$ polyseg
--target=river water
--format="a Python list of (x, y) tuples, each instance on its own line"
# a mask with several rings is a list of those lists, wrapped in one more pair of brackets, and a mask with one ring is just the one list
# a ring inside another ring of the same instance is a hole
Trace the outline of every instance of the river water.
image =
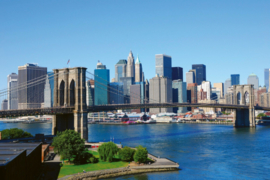
[[(89, 124), (89, 142), (108, 141), (112, 140), (116, 143), (120, 143), (126, 146), (134, 147), (138, 145), (142, 145), (146, 147), (151, 154), (162, 157), (168, 158), (179, 163), (181, 170), (176, 172), (156, 173), (152, 173), (140, 175), (113, 178), (118, 180), (129, 179), (139, 180), (170, 179), (270, 179), (270, 126), (258, 126), (255, 128), (235, 128), (231, 125), (201, 124), (159, 124), (137, 125), (109, 125)], [(21, 128), (33, 134), (38, 133), (51, 134), (51, 124), (38, 124), (6, 123), (0, 122), (0, 130), (16, 127)]]

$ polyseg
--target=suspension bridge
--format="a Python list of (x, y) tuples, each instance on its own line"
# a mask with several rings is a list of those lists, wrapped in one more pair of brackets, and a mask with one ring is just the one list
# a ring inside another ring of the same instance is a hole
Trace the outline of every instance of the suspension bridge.
[(36, 115), (53, 115), (52, 126), (52, 134), (54, 135), (59, 131), (63, 131), (67, 129), (73, 129), (81, 134), (81, 138), (88, 139), (88, 127), (87, 114), (91, 112), (110, 111), (122, 109), (162, 108), (183, 107), (206, 107), (232, 109), (234, 112), (234, 127), (240, 127), (244, 126), (251, 127), (255, 127), (255, 110), (263, 110), (270, 111), (269, 107), (254, 106), (254, 92), (253, 85), (237, 85), (233, 86), (233, 104), (220, 104), (215, 101), (217, 103), (167, 103), (157, 102), (151, 99), (141, 99), (141, 95), (133, 94), (142, 103), (136, 104), (111, 104), (91, 106), (87, 106), (86, 101), (86, 79), (91, 79), (85, 75), (88, 74), (92, 75), (96, 78), (100, 78), (106, 83), (98, 82), (101, 86), (99, 88), (121, 96), (123, 93), (116, 89), (110, 88), (107, 82), (100, 77), (96, 77), (93, 73), (86, 71), (87, 68), (81, 67), (77, 67), (73, 68), (54, 69), (54, 74), (49, 77), (54, 79), (53, 98), (53, 107), (45, 108), (37, 107), (38, 99), (43, 97), (39, 94), (27, 94), (27, 89), (31, 88), (33, 89), (45, 81), (46, 77), (42, 76), (40, 77), (19, 85), (13, 89), (5, 89), (0, 91), (0, 96), (6, 96), (7, 92), (18, 91), (24, 92), (26, 93), (25, 97), (21, 97), (22, 102), (32, 102), (28, 104), (26, 103), (19, 104), (19, 109), (13, 110), (4, 110), (0, 111), (0, 118)]

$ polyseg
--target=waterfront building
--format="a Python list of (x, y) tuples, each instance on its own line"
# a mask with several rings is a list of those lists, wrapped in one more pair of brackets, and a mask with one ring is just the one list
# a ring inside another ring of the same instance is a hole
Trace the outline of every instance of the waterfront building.
[(18, 109), (18, 86), (17, 88), (18, 82), (18, 75), (16, 73), (12, 73), (7, 76), (7, 81), (8, 85), (7, 83), (8, 91), (7, 97), (8, 103), (8, 108), (9, 110), (14, 109)]
[(220, 91), (220, 98), (223, 98), (224, 96), (224, 83), (215, 83), (214, 82), (213, 87)]
[(224, 86), (224, 95), (228, 93), (227, 92), (228, 88), (232, 86), (230, 77), (229, 79), (226, 80)]
[(126, 77), (131, 77), (135, 78), (135, 68), (134, 59), (132, 51), (130, 51), (128, 58), (126, 72)]
[[(141, 92), (141, 84), (134, 84), (130, 86), (130, 104), (141, 104), (142, 100), (141, 102), (141, 97), (142, 99), (143, 100)], [(132, 109), (132, 112), (141, 113), (141, 109)]]
[[(197, 83), (191, 83), (187, 85), (187, 102), (193, 103), (197, 103)], [(194, 106), (193, 108), (189, 107), (188, 108), (187, 107), (188, 111), (194, 110)]]
[[(172, 81), (172, 85), (173, 101), (175, 103), (182, 103), (187, 102), (187, 95), (186, 82), (183, 82), (183, 81), (179, 79), (177, 80)], [(173, 110), (174, 113), (185, 113), (187, 112), (187, 108), (185, 107), (174, 107)]]
[(130, 87), (133, 83), (134, 85), (134, 77), (121, 77), (120, 80), (120, 82), (124, 83), (123, 84), (123, 88), (124, 102), (125, 104), (129, 104), (130, 102)]
[(53, 93), (54, 89), (54, 72), (48, 72), (46, 78), (44, 92), (44, 107), (53, 107), (54, 91)]
[(18, 90), (18, 109), (36, 108), (40, 108), (42, 103), (44, 103), (44, 93), (45, 81), (47, 73), (47, 68), (45, 67), (41, 67), (36, 64), (35, 64), (28, 63), (23, 66), (19, 66), (18, 69), (18, 88), (19, 86)]
[(6, 99), (4, 99), (1, 104), (1, 109), (4, 110), (8, 110), (8, 100)]
[(155, 56), (155, 60), (156, 66), (155, 64), (156, 70), (156, 74), (161, 77), (164, 76), (162, 77), (167, 77), (168, 79), (172, 79), (172, 65), (171, 56), (166, 55), (162, 54), (158, 54), (156, 55)]
[[(93, 106), (94, 104), (94, 85), (91, 84), (91, 80), (88, 80), (86, 83), (86, 102), (87, 106)], [(92, 81), (94, 81), (93, 79)]]
[(186, 73), (186, 83), (187, 85), (191, 83), (194, 83), (195, 79), (194, 72), (190, 71)]
[(268, 93), (269, 89), (269, 82), (270, 78), (269, 80), (270, 72), (269, 74), (270, 69), (268, 68), (266, 69), (264, 69), (264, 84), (267, 90)]
[(137, 56), (137, 59), (135, 65), (135, 82), (143, 82), (143, 78), (142, 65), (139, 59), (139, 56)]
[(234, 85), (239, 85), (240, 83), (240, 74), (231, 74), (231, 86)]
[(110, 92), (109, 99), (110, 97), (109, 103), (112, 104), (124, 104), (124, 95), (123, 82), (112, 82), (114, 83), (110, 83), (110, 90), (109, 94)]
[(117, 64), (115, 66), (115, 82), (119, 82), (121, 77), (126, 77), (127, 75), (126, 71), (127, 69), (127, 61), (124, 59), (120, 60), (119, 60)]
[(206, 81), (206, 66), (203, 64), (193, 64), (192, 67), (192, 69), (196, 70), (196, 74), (195, 83), (197, 83), (198, 85), (202, 85), (200, 84), (204, 81)]
[(252, 73), (253, 74), (250, 74), (247, 80), (247, 84), (253, 84), (254, 85), (254, 89), (258, 89), (259, 87), (259, 79), (257, 75)]
[(95, 105), (104, 105), (108, 104), (109, 98), (109, 90), (110, 72), (107, 68), (106, 70), (106, 66), (99, 62), (97, 64), (97, 69), (94, 70), (94, 87), (95, 85), (94, 92), (94, 99)]
[(172, 81), (175, 80), (179, 80), (179, 79), (183, 81), (183, 68), (181, 67), (172, 67)]
[[(172, 103), (172, 82), (170, 78), (165, 77), (161, 77), (157, 75), (154, 78), (150, 79), (149, 92), (149, 99), (150, 103)], [(161, 113), (168, 112), (172, 112), (172, 108), (150, 108), (150, 113), (156, 114)]]

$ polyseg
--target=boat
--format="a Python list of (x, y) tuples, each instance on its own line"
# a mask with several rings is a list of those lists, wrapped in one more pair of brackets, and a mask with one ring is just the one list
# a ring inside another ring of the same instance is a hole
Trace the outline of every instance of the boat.
[(144, 122), (146, 124), (152, 124), (156, 123), (156, 120), (150, 119)]

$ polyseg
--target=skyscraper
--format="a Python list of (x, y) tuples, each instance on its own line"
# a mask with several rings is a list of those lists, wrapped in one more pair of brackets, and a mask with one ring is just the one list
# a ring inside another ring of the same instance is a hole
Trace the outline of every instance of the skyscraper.
[(223, 98), (224, 96), (224, 84), (222, 83), (214, 83), (213, 86), (214, 87), (218, 90), (220, 91), (220, 97)]
[(201, 85), (202, 81), (206, 81), (206, 66), (203, 64), (194, 64), (191, 66), (193, 67), (191, 68), (196, 70), (196, 78), (195, 83), (198, 83), (196, 84)]
[(172, 79), (172, 66), (171, 57), (163, 54), (157, 54), (156, 56), (155, 54), (156, 62), (156, 74), (161, 77), (161, 76), (168, 77), (166, 78)]
[(4, 110), (8, 110), (8, 100), (6, 99), (4, 99), (1, 104), (1, 109)]
[[(147, 79), (145, 81), (144, 94), (145, 100), (144, 98), (144, 103), (149, 103), (149, 83)], [(149, 112), (149, 108), (146, 108), (146, 112)]]
[(258, 89), (259, 87), (259, 79), (256, 74), (252, 74), (254, 73), (250, 74), (247, 80), (247, 84), (253, 84), (254, 85), (254, 89)]
[[(191, 103), (197, 103), (197, 83), (190, 83), (192, 84), (188, 84), (187, 87), (187, 101)], [(193, 108), (189, 107), (188, 108), (187, 107), (188, 111), (194, 110), (194, 106)]]
[(183, 82), (183, 68), (181, 67), (172, 67), (172, 82), (173, 80), (177, 80), (181, 79)]
[(94, 85), (92, 85), (93, 83), (91, 85), (91, 80), (88, 80), (86, 83), (86, 102), (87, 106), (93, 106), (94, 104)]
[[(143, 99), (142, 100), (143, 95), (140, 93), (142, 93), (141, 88), (141, 84), (133, 84), (135, 85), (131, 85), (130, 88), (130, 104), (141, 104)], [(140, 113), (141, 111), (141, 109), (132, 109), (132, 112)]]
[[(150, 79), (149, 92), (149, 99), (150, 103), (172, 103), (172, 83), (170, 78), (164, 77), (159, 77), (157, 74), (155, 78)], [(151, 108), (150, 111), (152, 113), (159, 113), (168, 112), (172, 112), (172, 108)]]
[[(172, 83), (173, 102), (176, 103), (182, 103), (187, 102), (187, 95), (186, 82), (182, 82), (184, 81), (177, 79), (179, 80), (174, 80)], [(174, 113), (183, 113), (187, 112), (187, 108), (185, 107), (174, 107), (173, 110)]]
[(119, 60), (117, 64), (115, 66), (115, 82), (119, 82), (121, 77), (126, 77), (127, 73), (126, 72), (127, 66), (127, 62), (124, 58), (123, 60)]
[(18, 81), (18, 75), (15, 73), (13, 73), (7, 76), (8, 90), (8, 109), (18, 109), (18, 87), (17, 89)]
[(47, 73), (47, 68), (45, 67), (40, 67), (36, 64), (35, 64), (28, 63), (23, 66), (19, 66), (18, 69), (18, 109), (36, 108), (40, 108), (42, 103), (44, 102), (44, 92), (45, 80)]
[(124, 103), (129, 104), (130, 102), (130, 87), (133, 83), (134, 85), (134, 77), (121, 77), (120, 80), (121, 83), (122, 81), (123, 85), (123, 91), (124, 99)]
[(231, 74), (231, 86), (234, 85), (239, 85), (240, 83), (240, 74)]
[(126, 77), (131, 77), (135, 78), (135, 68), (134, 59), (132, 51), (131, 50), (128, 57), (127, 66), (126, 73)]
[(186, 75), (186, 83), (187, 85), (191, 83), (194, 83), (195, 79), (194, 74), (194, 72), (190, 71), (192, 72), (187, 72)]
[(226, 80), (224, 86), (224, 97), (227, 93), (228, 88), (232, 86), (231, 82), (231, 78), (230, 78)]
[(142, 65), (139, 59), (139, 57), (138, 55), (135, 65), (135, 82), (142, 82), (143, 80), (143, 78)]
[(204, 92), (207, 92), (207, 99), (210, 100), (211, 100), (211, 94), (212, 96), (211, 87), (211, 82), (207, 81), (203, 81), (201, 84), (201, 88), (202, 88)]
[(98, 68), (94, 70), (94, 76), (95, 74), (94, 81), (95, 86), (94, 91), (94, 97), (95, 105), (104, 105), (108, 104), (109, 98), (109, 90), (110, 72), (107, 68), (106, 70), (106, 66), (99, 62), (98, 61), (97, 67)]
[(270, 74), (269, 73), (270, 69), (264, 69), (264, 84), (267, 90), (268, 93), (269, 90), (269, 76)]
[(109, 100), (110, 104), (124, 104), (123, 84), (122, 82), (112, 82), (114, 83), (110, 83), (110, 97), (109, 95), (110, 101)]
[(54, 89), (54, 73), (52, 72), (48, 72), (47, 76), (46, 77), (44, 92), (44, 107), (53, 107), (53, 103), (54, 95), (53, 91)]

